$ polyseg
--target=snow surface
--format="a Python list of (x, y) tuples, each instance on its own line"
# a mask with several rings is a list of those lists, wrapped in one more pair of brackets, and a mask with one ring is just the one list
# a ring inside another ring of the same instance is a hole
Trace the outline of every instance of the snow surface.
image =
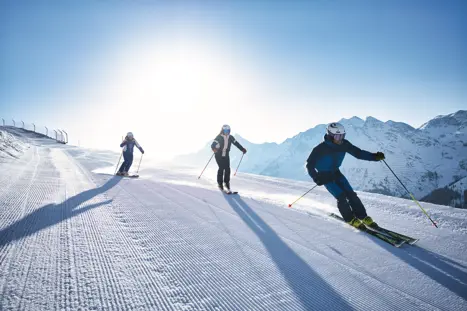
[(317, 188), (291, 208), (286, 206), (311, 187), (312, 183), (239, 173), (231, 183), (240, 192), (240, 196), (226, 196), (215, 189), (215, 164), (211, 165), (200, 180), (196, 179), (202, 168), (142, 166), (139, 179), (124, 179), (112, 175), (119, 155), (50, 143), (17, 130), (28, 145), (20, 159), (10, 158), (1, 163), (0, 188), (0, 310), (319, 310), (467, 310), (467, 211), (438, 205), (422, 204), (441, 228), (434, 228), (413, 202), (377, 194), (359, 193), (370, 214), (382, 225), (421, 239), (416, 246), (394, 247), (327, 217), (326, 212), (336, 212), (334, 199), (322, 188)]

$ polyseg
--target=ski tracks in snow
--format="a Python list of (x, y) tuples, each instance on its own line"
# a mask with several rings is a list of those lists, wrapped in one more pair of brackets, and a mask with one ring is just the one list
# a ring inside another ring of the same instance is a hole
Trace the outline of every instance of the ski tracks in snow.
[[(374, 297), (378, 297), (385, 302), (385, 307), (389, 310), (403, 310), (410, 306), (411, 309), (438, 310), (438, 308), (428, 302), (411, 295), (396, 287), (385, 282), (356, 262), (350, 262), (339, 256), (331, 256), (322, 251), (319, 247), (312, 247), (315, 242), (310, 239), (303, 239), (298, 232), (289, 228), (285, 223), (291, 223), (298, 228), (301, 226), (309, 226), (308, 220), (294, 219), (288, 215), (296, 216), (295, 212), (273, 208), (264, 208), (254, 202), (249, 202), (249, 205), (254, 206), (255, 212), (262, 215), (261, 219), (268, 219), (266, 226), (269, 224), (280, 223), (277, 233), (278, 237), (288, 243), (302, 258), (312, 258), (316, 256), (328, 262), (332, 262), (337, 266), (331, 270), (341, 269), (338, 282), (344, 288), (353, 283), (360, 281), (360, 280), (367, 284), (366, 292), (373, 292)], [(236, 215), (229, 207), (225, 208), (211, 203), (201, 198), (187, 192), (182, 191), (168, 185), (163, 185), (162, 188), (168, 188), (184, 196), (187, 196), (198, 201), (235, 217)], [(192, 214), (210, 224), (216, 226), (215, 222), (210, 221), (207, 217), (203, 217), (197, 209), (200, 205), (192, 204), (178, 204), (173, 202), (182, 208), (189, 209)], [(344, 297), (353, 302), (356, 309), (370, 309), (371, 303), (366, 299), (359, 302), (359, 297), (350, 292), (348, 297)], [(251, 239), (243, 239), (235, 237), (238, 242), (247, 246), (259, 254), (264, 255), (262, 247), (257, 244), (248, 243)], [(350, 248), (355, 246), (352, 243), (337, 236), (333, 236), (319, 228), (314, 228), (334, 241), (339, 240), (339, 244), (347, 245)], [(307, 309), (315, 306), (312, 301), (317, 299), (312, 295), (308, 295), (310, 299), (305, 301), (303, 305)], [(254, 217), (247, 216), (258, 229), (264, 232), (260, 224), (254, 221)], [(371, 251), (371, 249), (362, 244), (361, 249)], [(307, 282), (303, 282), (300, 286), (308, 287)], [(159, 188), (159, 193), (166, 193), (168, 192)], [(406, 302), (401, 304), (401, 297), (405, 298)], [(378, 309), (380, 310), (385, 309), (379, 304)], [(313, 287), (313, 292), (317, 289)], [(238, 229), (232, 229), (233, 232)], [(365, 238), (369, 237), (361, 235)], [(311, 287), (307, 289), (311, 291)], [(235, 201), (235, 198), (230, 199)]]
[[(418, 257), (417, 252), (389, 248), (366, 236), (338, 226), (329, 232), (332, 222), (239, 196), (225, 196), (217, 191), (167, 183), (163, 181), (131, 180), (92, 174), (86, 167), (86, 158), (75, 159), (64, 148), (33, 146), (25, 152), (18, 165), (10, 164), (0, 180), (0, 310), (225, 310), (229, 311), (290, 310), (460, 310), (466, 307), (465, 296), (461, 292), (467, 276), (455, 274), (466, 270), (438, 266), (438, 275), (430, 267), (409, 262), (408, 255)], [(397, 279), (405, 273), (409, 281)]]

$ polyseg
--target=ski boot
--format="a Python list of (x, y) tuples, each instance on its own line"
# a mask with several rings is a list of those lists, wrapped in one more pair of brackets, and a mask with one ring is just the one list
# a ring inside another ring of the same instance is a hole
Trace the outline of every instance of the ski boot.
[(230, 190), (230, 183), (224, 183), (224, 188), (228, 190), (229, 192)]
[(348, 222), (347, 223), (352, 226), (358, 229), (365, 230), (366, 228), (366, 227), (362, 221), (355, 217), (353, 219)]
[(119, 171), (116, 173), (116, 176), (123, 176), (123, 173)]
[(130, 174), (126, 171), (125, 170), (122, 174), (124, 175), (122, 176), (128, 177), (129, 175)]
[(218, 187), (221, 191), (224, 191), (224, 188), (221, 182), (220, 184), (219, 182)]
[(370, 216), (366, 216), (365, 218), (361, 220), (362, 223), (368, 227), (376, 229), (379, 227), (377, 223), (373, 221), (373, 220)]

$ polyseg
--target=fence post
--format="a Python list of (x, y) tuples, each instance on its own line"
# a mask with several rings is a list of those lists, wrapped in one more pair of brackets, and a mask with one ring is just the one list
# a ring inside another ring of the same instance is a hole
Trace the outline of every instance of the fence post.
[(22, 124), (22, 127), (24, 130), (25, 126), (24, 121), (21, 120)]
[(48, 129), (45, 125), (46, 132), (46, 136), (48, 136)]
[(61, 130), (65, 133), (66, 137), (66, 143), (68, 143), (68, 134), (65, 130)]
[(34, 123), (33, 122), (32, 126), (33, 124), (34, 132), (36, 132), (36, 127)]
[(57, 131), (60, 133), (60, 142), (64, 142), (64, 136), (62, 131), (60, 130)]
[(12, 119), (13, 123), (13, 126), (16, 127), (16, 124), (14, 119)]
[(5, 121), (2, 117), (3, 126), (5, 126)]
[(467, 190), (464, 190), (464, 205), (463, 203), (464, 206), (462, 207), (467, 209)]
[(58, 134), (56, 130), (54, 130), (55, 134), (55, 138), (57, 142), (58, 140)]

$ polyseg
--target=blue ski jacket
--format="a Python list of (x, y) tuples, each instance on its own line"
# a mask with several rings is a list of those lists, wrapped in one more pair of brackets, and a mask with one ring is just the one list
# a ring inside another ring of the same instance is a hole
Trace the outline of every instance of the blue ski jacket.
[(135, 139), (128, 139), (126, 138), (120, 145), (120, 147), (123, 147), (123, 153), (127, 154), (131, 153), (132, 155), (135, 145), (140, 151), (140, 152), (144, 154), (144, 150), (143, 149)]
[(324, 141), (315, 147), (308, 158), (306, 167), (310, 176), (315, 180), (319, 174), (336, 176), (335, 174), (340, 173), (339, 169), (347, 152), (353, 156), (358, 159), (370, 161), (377, 161), (375, 154), (369, 152), (361, 149), (355, 146), (348, 141), (344, 139), (343, 143), (339, 145), (332, 142), (331, 138), (326, 135), (324, 137)]

